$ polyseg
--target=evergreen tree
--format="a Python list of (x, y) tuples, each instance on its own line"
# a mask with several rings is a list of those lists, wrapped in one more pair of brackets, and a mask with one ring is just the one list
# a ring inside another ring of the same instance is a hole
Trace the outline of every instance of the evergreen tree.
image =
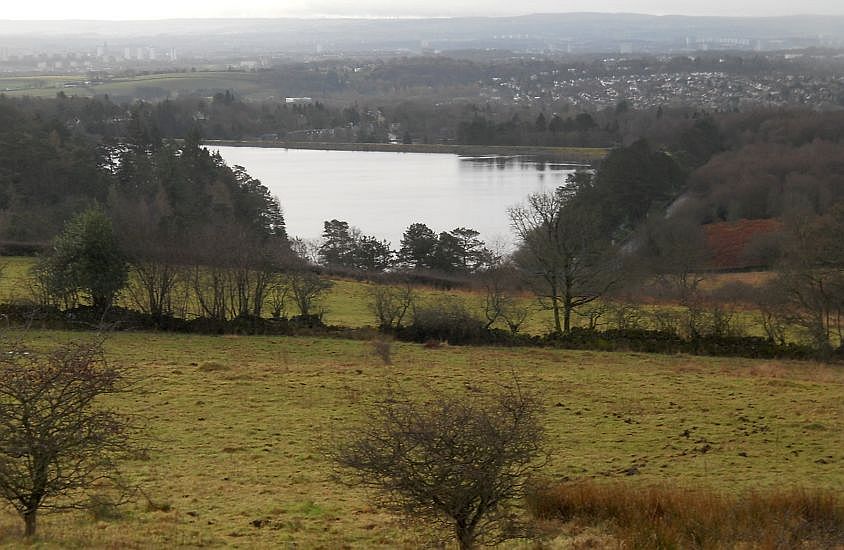
[(116, 296), (127, 283), (128, 273), (128, 266), (112, 228), (111, 220), (99, 208), (92, 208), (71, 219), (66, 225), (64, 231), (53, 240), (53, 253), (42, 260), (41, 267), (47, 277), (48, 291), (62, 296), (70, 292), (79, 292), (87, 296), (92, 306), (99, 311), (103, 311), (112, 305)]

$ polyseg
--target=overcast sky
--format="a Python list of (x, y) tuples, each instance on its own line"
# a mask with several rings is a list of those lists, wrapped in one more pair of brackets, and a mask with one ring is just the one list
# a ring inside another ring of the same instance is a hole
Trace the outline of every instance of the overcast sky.
[(694, 2), (675, 0), (525, 0), (518, 2), (510, 0), (84, 0), (75, 2), (65, 0), (27, 1), (5, 0), (0, 19), (137, 19), (237, 17), (405, 17), (428, 16), (503, 15), (537, 13), (589, 11), (662, 14), (751, 16), (807, 14), (829, 14), (844, 15), (844, 0), (752, 0), (714, 1), (698, 0)]

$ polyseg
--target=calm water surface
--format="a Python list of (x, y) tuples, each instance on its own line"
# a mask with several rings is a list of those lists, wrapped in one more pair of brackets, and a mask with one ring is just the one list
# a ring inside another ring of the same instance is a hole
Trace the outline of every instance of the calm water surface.
[(363, 233), (390, 241), (395, 249), (399, 247), (402, 233), (413, 222), (425, 223), (436, 232), (448, 231), (460, 226), (476, 229), (487, 243), (509, 247), (514, 239), (510, 230), (507, 209), (523, 202), (530, 193), (555, 189), (564, 183), (566, 175), (572, 171), (570, 166), (540, 162), (525, 158), (464, 158), (448, 154), (330, 151), (240, 147), (215, 147), (229, 165), (242, 165), (252, 176), (261, 180), (281, 201), (289, 234), (307, 239), (320, 238), (325, 220), (340, 219), (360, 228)]

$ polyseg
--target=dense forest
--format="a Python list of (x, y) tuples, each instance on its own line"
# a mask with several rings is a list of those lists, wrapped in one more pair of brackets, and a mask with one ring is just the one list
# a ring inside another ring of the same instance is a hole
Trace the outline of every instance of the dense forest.
[(790, 109), (709, 114), (689, 109), (634, 110), (621, 103), (615, 109), (589, 113), (501, 113), (487, 106), (397, 106), (390, 116), (354, 105), (330, 107), (319, 104), (292, 106), (246, 103), (227, 92), (207, 101), (191, 97), (155, 103), (116, 104), (106, 98), (0, 99), (0, 239), (18, 242), (46, 242), (72, 214), (98, 202), (124, 217), (148, 216), (175, 232), (206, 224), (246, 223), (269, 233), (284, 233), (280, 205), (242, 169), (226, 167), (221, 159), (199, 148), (199, 138), (234, 138), (286, 128), (340, 126), (363, 128), (371, 138), (390, 125), (383, 120), (401, 119), (407, 132), (417, 129), (413, 121), (446, 119), (460, 143), (512, 145), (614, 144), (614, 148), (593, 174), (577, 176), (588, 202), (600, 203), (604, 230), (623, 240), (657, 212), (703, 224), (784, 217), (798, 211), (820, 216), (841, 199), (844, 188), (844, 113)]

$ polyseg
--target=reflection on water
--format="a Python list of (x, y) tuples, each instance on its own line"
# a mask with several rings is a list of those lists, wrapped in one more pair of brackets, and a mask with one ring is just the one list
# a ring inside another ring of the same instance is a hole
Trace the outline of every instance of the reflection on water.
[(539, 171), (564, 171), (568, 172), (579, 169), (588, 169), (589, 165), (584, 164), (564, 163), (544, 160), (535, 156), (521, 155), (515, 155), (511, 156), (492, 156), (470, 157), (459, 157), (462, 166), (468, 167), (472, 169), (489, 168), (506, 169), (516, 167), (523, 170), (529, 170), (533, 169)]
[(487, 242), (510, 245), (513, 241), (506, 209), (521, 203), (530, 193), (552, 190), (565, 182), (565, 177), (579, 166), (520, 156), (462, 158), (454, 155), (377, 152), (327, 151), (239, 147), (218, 147), (228, 164), (244, 166), (251, 175), (259, 179), (280, 199), (290, 235), (309, 239), (320, 237), (324, 220), (340, 219), (360, 228), (363, 232), (391, 242), (394, 248), (399, 248), (402, 233), (412, 223), (423, 222), (436, 231), (446, 231), (461, 226), (475, 228)]

